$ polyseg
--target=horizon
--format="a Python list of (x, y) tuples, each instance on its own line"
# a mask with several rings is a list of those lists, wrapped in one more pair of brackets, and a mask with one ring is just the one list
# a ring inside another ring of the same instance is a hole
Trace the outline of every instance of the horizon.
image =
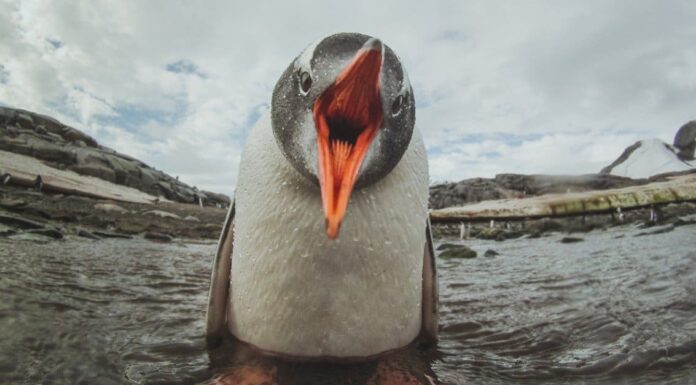
[(310, 2), (279, 3), (269, 4), (234, 4), (210, 2), (192, 9), (167, 3), (67, 4), (40, 1), (2, 3), (0, 12), (0, 104), (49, 115), (94, 137), (100, 144), (133, 157), (201, 189), (232, 195), (241, 151), (248, 130), (268, 110), (273, 86), (284, 69), (310, 42), (339, 31), (356, 31), (379, 37), (401, 57), (413, 85), (417, 108), (417, 125), (423, 134), (430, 161), (430, 184), (508, 173), (570, 175), (597, 173), (637, 140), (657, 138), (670, 144), (680, 126), (696, 117), (692, 103), (696, 98), (696, 27), (696, 5), (683, 0), (664, 4), (645, 1), (606, 4), (602, 2), (506, 3), (496, 6), (484, 2), (440, 3), (436, 7), (414, 2), (394, 2), (389, 6), (366, 3), (317, 7)]

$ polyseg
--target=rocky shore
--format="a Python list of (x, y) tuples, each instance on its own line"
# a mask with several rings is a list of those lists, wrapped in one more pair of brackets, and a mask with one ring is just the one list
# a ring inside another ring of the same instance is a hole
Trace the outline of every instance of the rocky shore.
[(214, 240), (218, 238), (226, 213), (225, 208), (168, 202), (154, 204), (108, 201), (73, 195), (52, 194), (19, 187), (4, 186), (0, 188), (0, 237), (41, 242), (68, 237), (79, 237), (95, 241), (107, 238), (132, 238), (137, 237), (160, 241), (207, 239)]
[(532, 175), (510, 174), (499, 174), (492, 178), (473, 178), (455, 182), (437, 184), (430, 187), (429, 205), (431, 209), (438, 209), (469, 204), (489, 200), (512, 199), (572, 192), (572, 193), (599, 190), (604, 190), (644, 185), (667, 179), (668, 174), (657, 176), (653, 178), (635, 179), (607, 174), (563, 175)]
[[(79, 175), (97, 178), (110, 183), (135, 189), (155, 197), (181, 203), (198, 203), (199, 199), (204, 205), (217, 206), (229, 206), (230, 198), (222, 194), (199, 190), (171, 176), (127, 155), (119, 153), (98, 143), (94, 138), (72, 127), (66, 125), (50, 117), (20, 109), (0, 107), (0, 150), (22, 155), (39, 160), (46, 166), (59, 171), (68, 171)], [(0, 168), (0, 174), (7, 172)]]
[[(47, 240), (74, 236), (92, 239), (141, 237), (157, 241), (170, 241), (176, 239), (217, 239), (230, 201), (228, 196), (199, 190), (138, 160), (100, 145), (95, 139), (52, 118), (24, 110), (0, 107), (0, 174), (12, 171), (8, 183), (0, 183), (0, 236), (16, 239)], [(455, 237), (503, 240), (524, 237), (539, 237), (554, 231), (572, 233), (630, 223), (643, 227), (666, 226), (665, 230), (693, 221), (696, 212), (694, 180), (696, 173), (692, 170), (677, 174), (669, 173), (641, 179), (634, 179), (604, 173), (575, 176), (500, 174), (492, 178), (473, 178), (454, 183), (442, 183), (431, 186), (429, 203), (436, 237)], [(43, 175), (44, 189), (32, 188), (37, 175)], [(693, 124), (680, 131), (692, 141)], [(616, 213), (617, 207), (626, 208), (622, 214)]]
[(564, 233), (571, 237), (576, 237), (590, 231), (605, 229), (616, 226), (632, 226), (646, 230), (640, 234), (647, 235), (653, 234), (657, 231), (668, 232), (679, 226), (696, 224), (696, 202), (683, 202), (664, 205), (656, 209), (644, 208), (623, 212), (620, 216), (616, 214), (602, 214), (583, 216), (548, 218), (539, 218), (520, 221), (500, 221), (460, 223), (439, 223), (433, 224), (433, 236), (437, 239), (484, 239), (502, 241), (526, 237), (536, 238), (545, 236), (551, 233)]

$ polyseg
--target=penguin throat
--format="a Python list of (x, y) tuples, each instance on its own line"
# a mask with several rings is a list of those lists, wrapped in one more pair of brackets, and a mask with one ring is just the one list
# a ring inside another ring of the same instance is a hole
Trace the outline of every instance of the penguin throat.
[(361, 50), (354, 59), (341, 73), (330, 87), (319, 96), (314, 105), (313, 112), (317, 132), (319, 175), (323, 207), (325, 214), (327, 235), (331, 240), (337, 237), (358, 172), (370, 146), (383, 120), (383, 112), (380, 94), (380, 77), (382, 62), (382, 53), (378, 50)]

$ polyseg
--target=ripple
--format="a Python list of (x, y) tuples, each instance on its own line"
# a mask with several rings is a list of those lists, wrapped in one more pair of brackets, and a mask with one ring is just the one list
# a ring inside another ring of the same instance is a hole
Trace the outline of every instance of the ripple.
[[(464, 261), (439, 261), (441, 341), (430, 350), (409, 350), (399, 361), (425, 381), (424, 373), (443, 384), (568, 383), (681, 384), (696, 378), (696, 262), (694, 226), (681, 226), (670, 233), (649, 237), (613, 239), (625, 230), (587, 233), (585, 242), (559, 246), (560, 234), (545, 238), (499, 242), (472, 240), (466, 244), (479, 252), (493, 247), (506, 258), (481, 258)], [(234, 345), (224, 353), (206, 350), (203, 337), (210, 264), (215, 244), (156, 244), (134, 240), (107, 240), (90, 244), (71, 240), (38, 244), (0, 240), (3, 263), (0, 273), (0, 383), (80, 383), (119, 384), (125, 381), (147, 384), (192, 384), (230, 375), (233, 361), (261, 370), (267, 365), (301, 383), (326, 368), (294, 364), (288, 366), (259, 357)], [(377, 371), (375, 364), (359, 370)], [(366, 383), (356, 378), (352, 383)]]

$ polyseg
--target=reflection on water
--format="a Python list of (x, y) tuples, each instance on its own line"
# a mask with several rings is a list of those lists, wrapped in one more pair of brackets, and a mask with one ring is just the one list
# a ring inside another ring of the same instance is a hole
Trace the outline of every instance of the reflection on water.
[[(237, 383), (241, 377), (252, 383), (306, 384), (311, 383), (428, 383), (463, 384), (536, 383), (623, 383), (627, 384), (690, 383), (696, 375), (696, 226), (683, 226), (667, 234), (633, 237), (637, 231), (627, 227), (586, 234), (584, 243), (560, 244), (561, 234), (545, 238), (500, 242), (475, 240), (467, 243), (480, 253), (477, 259), (439, 261), (441, 304), (441, 340), (436, 348), (422, 350), (415, 347), (377, 362), (349, 366), (285, 363), (262, 357), (229, 341), (221, 347), (208, 352), (204, 340), (204, 317), (213, 244), (158, 244), (140, 240), (66, 241), (42, 244), (0, 238), (0, 382), (40, 384), (164, 384)], [(501, 254), (491, 259), (481, 256), (490, 247)]]

